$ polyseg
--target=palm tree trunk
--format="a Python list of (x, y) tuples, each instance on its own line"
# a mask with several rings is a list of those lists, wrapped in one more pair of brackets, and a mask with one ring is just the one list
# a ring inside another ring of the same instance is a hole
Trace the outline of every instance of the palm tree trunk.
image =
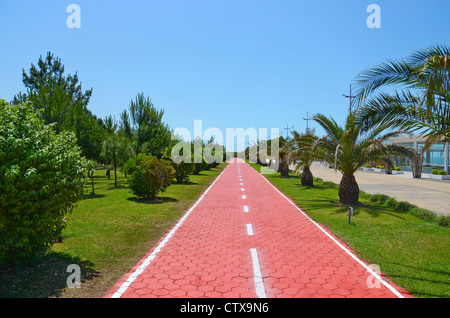
[(353, 174), (352, 175), (348, 175), (344, 174), (341, 180), (339, 188), (339, 192), (340, 202), (343, 204), (356, 204), (358, 203), (359, 195), (359, 187)]
[(289, 166), (287, 161), (285, 160), (280, 160), (279, 173), (280, 171), (281, 176), (289, 176)]
[(413, 178), (421, 178), (422, 169), (423, 163), (423, 157), (419, 154), (415, 156), (410, 158)]
[(385, 174), (390, 174), (391, 176), (393, 169), (393, 168), (390, 163), (386, 162), (385, 163)]
[(302, 177), (301, 178), (301, 182), (303, 186), (314, 186), (313, 181), (313, 175), (310, 169), (310, 167), (306, 166), (304, 166), (303, 169)]

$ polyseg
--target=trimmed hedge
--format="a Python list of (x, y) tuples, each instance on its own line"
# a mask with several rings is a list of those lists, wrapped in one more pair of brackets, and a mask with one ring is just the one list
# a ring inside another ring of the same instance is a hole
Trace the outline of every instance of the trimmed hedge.
[(399, 212), (408, 213), (413, 215), (419, 218), (427, 221), (434, 222), (441, 226), (450, 227), (450, 216), (441, 216), (437, 215), (433, 212), (425, 209), (420, 208), (408, 202), (404, 201), (397, 202), (396, 200), (386, 195), (382, 194), (376, 194), (372, 195), (361, 191), (360, 196), (365, 198), (374, 203), (379, 203), (389, 208), (392, 208)]

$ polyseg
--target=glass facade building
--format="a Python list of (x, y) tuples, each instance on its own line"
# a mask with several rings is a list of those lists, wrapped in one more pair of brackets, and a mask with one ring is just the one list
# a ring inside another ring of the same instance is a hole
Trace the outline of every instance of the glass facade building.
[[(449, 143), (434, 143), (429, 149), (424, 152), (423, 163), (423, 173), (430, 173), (432, 169), (445, 170), (449, 174), (450, 167), (449, 158), (450, 156)], [(407, 136), (401, 137), (391, 138), (388, 142), (409, 147), (415, 149), (418, 153), (422, 152), (425, 145), (425, 138), (420, 136)], [(396, 164), (406, 170), (411, 170), (411, 163), (409, 158), (401, 157), (396, 158)]]

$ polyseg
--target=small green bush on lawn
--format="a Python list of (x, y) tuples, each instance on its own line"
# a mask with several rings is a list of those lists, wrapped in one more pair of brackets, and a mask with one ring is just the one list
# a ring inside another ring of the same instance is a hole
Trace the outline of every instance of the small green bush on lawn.
[(441, 226), (448, 227), (450, 227), (450, 216), (439, 216), (438, 219), (437, 223)]
[(378, 202), (383, 204), (390, 198), (387, 195), (381, 194), (370, 195), (369, 200), (372, 202)]
[(396, 207), (398, 203), (395, 199), (391, 198), (387, 199), (385, 202), (385, 206), (390, 208), (394, 208)]
[(407, 212), (414, 207), (413, 205), (408, 202), (404, 201), (401, 201), (400, 203), (399, 201), (395, 207), (396, 210), (400, 212)]
[(154, 200), (159, 193), (165, 191), (171, 184), (175, 174), (175, 170), (172, 166), (171, 162), (164, 160), (160, 160), (155, 157), (144, 154), (140, 154), (135, 159), (131, 159), (128, 170), (132, 174), (128, 176), (129, 187), (135, 195), (141, 198), (149, 200)]
[(436, 214), (431, 211), (417, 207), (416, 207), (412, 209), (411, 208), (410, 213), (416, 216), (420, 219), (431, 221), (435, 221), (437, 218)]

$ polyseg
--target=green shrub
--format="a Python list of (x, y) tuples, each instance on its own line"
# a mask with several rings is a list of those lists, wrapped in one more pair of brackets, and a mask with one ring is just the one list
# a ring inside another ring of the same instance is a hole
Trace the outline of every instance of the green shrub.
[(404, 201), (403, 201), (396, 203), (395, 209), (400, 212), (407, 212), (414, 207), (413, 205), (408, 202)]
[(377, 169), (385, 169), (385, 167), (381, 165), (376, 166)]
[(432, 169), (431, 174), (436, 175), (439, 173), (439, 169)]
[(133, 173), (136, 166), (136, 156), (131, 158), (127, 161), (125, 163), (122, 167), (122, 169), (124, 173), (127, 177)]
[(396, 207), (398, 203), (395, 199), (390, 198), (385, 201), (385, 206), (387, 207), (394, 208)]
[(438, 175), (447, 175), (446, 171), (442, 170), (441, 169), (438, 173)]
[(396, 171), (400, 171), (403, 169), (400, 167), (394, 167), (393, 169)]
[(189, 175), (193, 173), (195, 167), (193, 163), (183, 163), (185, 162), (177, 163), (173, 163), (172, 161), (172, 165), (175, 171), (175, 179), (179, 182), (185, 182), (189, 181)]
[[(206, 161), (204, 157), (200, 155), (198, 156), (196, 155), (194, 156), (193, 157), (193, 161), (196, 157), (198, 159), (192, 162), (194, 162), (194, 168), (193, 174), (195, 175), (199, 175), (201, 171), (207, 170), (209, 168), (209, 164)], [(196, 161), (200, 161), (198, 157), (201, 156), (201, 162), (195, 162)]]
[(450, 227), (450, 216), (439, 216), (438, 219), (438, 223), (440, 226), (449, 227)]
[(17, 263), (30, 258), (39, 252), (47, 250), (59, 238), (65, 223), (65, 216), (72, 211), (76, 202), (83, 194), (83, 187), (87, 181), (88, 172), (86, 160), (81, 158), (81, 150), (78, 146), (74, 134), (66, 132), (57, 135), (51, 126), (44, 123), (33, 110), (32, 106), (28, 104), (11, 105), (0, 99), (0, 252), (0, 264)]
[(382, 194), (375, 194), (370, 197), (370, 201), (373, 202), (378, 202), (383, 204), (390, 198), (386, 195)]
[(171, 162), (173, 167), (175, 171), (175, 179), (179, 182), (185, 182), (189, 181), (189, 175), (193, 173), (195, 168), (193, 162), (190, 152), (185, 154), (184, 150), (186, 146), (189, 151), (191, 147), (190, 143), (180, 140), (176, 141), (172, 141), (172, 144), (168, 146), (162, 155), (162, 159), (166, 160)]
[(171, 185), (173, 178), (174, 180), (175, 171), (170, 161), (164, 160), (159, 160), (155, 157), (145, 154), (141, 154), (129, 161), (128, 164), (127, 170), (129, 174), (128, 179), (129, 187), (137, 197), (149, 200), (155, 199), (158, 194), (165, 191), (167, 187)]
[(363, 166), (366, 168), (372, 168), (372, 165), (367, 164)]
[(367, 193), (363, 191), (360, 191), (359, 196), (360, 198), (370, 200), (372, 195)]
[[(324, 183), (324, 180), (320, 178), (314, 177), (314, 183)], [(336, 185), (335, 183), (334, 185)]]
[(424, 209), (416, 207), (410, 210), (411, 215), (412, 214), (418, 217), (418, 218), (430, 221), (435, 221), (437, 218), (436, 214), (431, 211)]

